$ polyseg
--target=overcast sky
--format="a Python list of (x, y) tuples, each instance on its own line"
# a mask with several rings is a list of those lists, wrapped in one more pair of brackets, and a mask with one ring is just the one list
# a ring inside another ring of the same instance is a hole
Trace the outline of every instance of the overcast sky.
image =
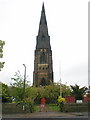
[(11, 83), (11, 79), (19, 69), (23, 77), (24, 71), (24, 66), (21, 64), (25, 64), (27, 68), (27, 72), (28, 80), (30, 80), (31, 85), (33, 81), (34, 61), (34, 52), (36, 45), (36, 37), (38, 33), (39, 24), (41, 13), (42, 5), (43, 1), (44, 1), (46, 16), (48, 27), (48, 31), (50, 36), (50, 40), (52, 52), (53, 64), (54, 78), (54, 82), (59, 82), (60, 78), (60, 70), (61, 72), (61, 79), (63, 84), (72, 85), (79, 84), (77, 85), (84, 86), (88, 86), (88, 2), (87, 0), (0, 0), (0, 40), (4, 40), (5, 41), (4, 52), (4, 56), (2, 60), (0, 61), (5, 61), (5, 65), (1, 72), (0, 73), (0, 80), (4, 83), (8, 84)]

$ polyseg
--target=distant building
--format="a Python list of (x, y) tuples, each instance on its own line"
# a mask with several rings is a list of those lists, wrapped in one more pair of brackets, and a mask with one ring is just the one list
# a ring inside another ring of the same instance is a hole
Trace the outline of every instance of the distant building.
[(38, 35), (36, 39), (37, 40), (35, 53), (34, 64), (33, 80), (33, 85), (38, 86), (36, 87), (41, 86), (49, 85), (53, 83), (53, 69), (52, 56), (52, 52), (50, 42), (50, 37), (48, 33), (48, 29), (47, 24), (45, 12), (44, 3), (43, 4), (41, 14), (40, 22), (39, 27)]

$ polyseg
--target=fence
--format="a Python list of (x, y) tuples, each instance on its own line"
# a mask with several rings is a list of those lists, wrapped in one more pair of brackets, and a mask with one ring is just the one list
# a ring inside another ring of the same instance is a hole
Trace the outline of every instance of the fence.
[(88, 103), (66, 103), (64, 107), (64, 110), (68, 112), (88, 112)]
[[(2, 114), (8, 114), (21, 113), (29, 113), (30, 111), (28, 107), (29, 106), (25, 107), (25, 111), (23, 111), (23, 109), (22, 105), (18, 105), (15, 103), (3, 103), (2, 106)], [(88, 105), (89, 107), (88, 103), (65, 103), (64, 110), (66, 112), (88, 112), (88, 107), (89, 109)]]

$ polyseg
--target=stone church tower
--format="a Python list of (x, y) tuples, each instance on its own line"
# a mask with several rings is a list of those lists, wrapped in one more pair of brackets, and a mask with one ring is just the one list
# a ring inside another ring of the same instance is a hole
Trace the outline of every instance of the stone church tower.
[(48, 33), (48, 29), (47, 24), (45, 13), (44, 2), (43, 4), (41, 14), (40, 22), (39, 27), (38, 35), (36, 39), (37, 43), (36, 44), (35, 56), (34, 61), (34, 65), (33, 80), (33, 85), (37, 86), (35, 87), (49, 85), (53, 83), (53, 71), (52, 56), (52, 52), (50, 42), (50, 37)]

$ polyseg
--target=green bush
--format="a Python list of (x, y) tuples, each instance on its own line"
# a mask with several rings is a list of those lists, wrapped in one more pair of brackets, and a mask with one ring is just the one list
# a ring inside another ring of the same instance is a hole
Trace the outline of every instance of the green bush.
[(34, 112), (35, 108), (34, 110), (34, 103), (33, 99), (29, 98), (25, 98), (24, 101), (25, 108), (31, 112), (31, 113)]

